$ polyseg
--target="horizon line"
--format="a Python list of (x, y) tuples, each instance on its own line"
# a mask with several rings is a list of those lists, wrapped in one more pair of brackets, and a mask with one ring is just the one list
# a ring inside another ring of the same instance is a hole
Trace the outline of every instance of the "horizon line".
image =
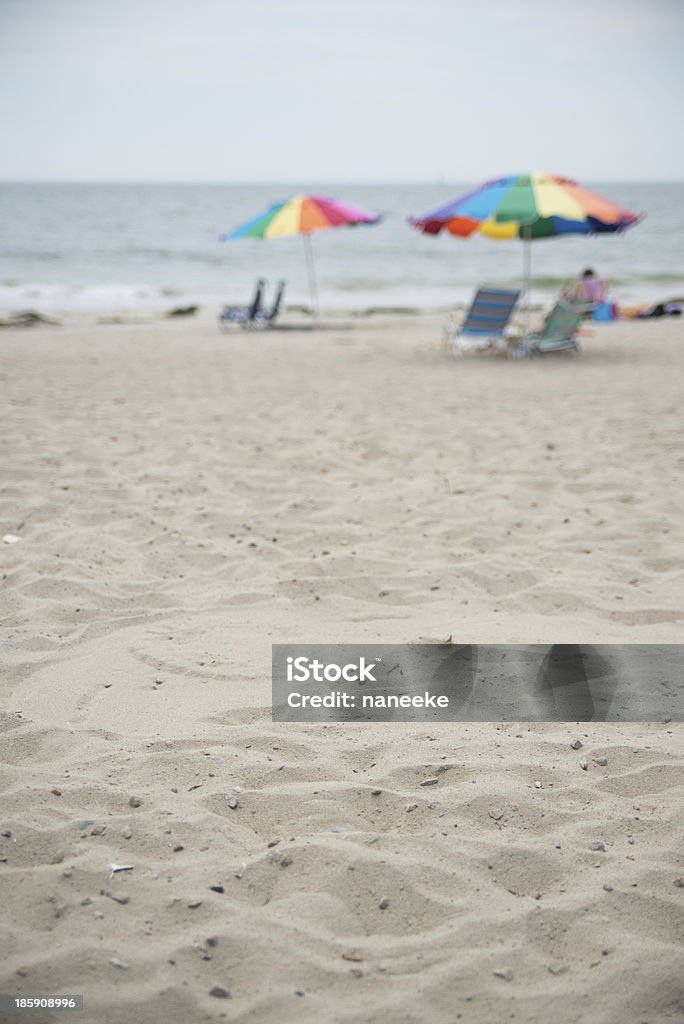
[[(404, 185), (413, 186), (436, 186), (469, 184), (473, 179), (466, 177), (458, 179), (454, 178), (417, 179), (363, 179), (325, 178), (293, 179), (289, 178), (224, 180), (218, 179), (189, 179), (125, 178), (66, 178), (0, 177), (0, 185), (135, 185), (232, 186), (279, 185), (296, 186), (305, 183), (362, 186)], [(644, 185), (677, 184), (684, 184), (684, 178), (638, 178), (608, 177), (594, 178), (590, 176), (583, 179), (597, 185), (606, 184), (640, 184)], [(477, 178), (478, 181), (487, 181), (491, 178)]]

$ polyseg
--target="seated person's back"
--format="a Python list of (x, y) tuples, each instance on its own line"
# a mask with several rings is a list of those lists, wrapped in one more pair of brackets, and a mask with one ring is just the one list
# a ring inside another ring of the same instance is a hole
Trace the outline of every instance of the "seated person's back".
[(572, 301), (595, 306), (605, 302), (606, 287), (603, 279), (599, 278), (591, 268), (587, 268), (577, 280), (565, 294), (565, 297)]

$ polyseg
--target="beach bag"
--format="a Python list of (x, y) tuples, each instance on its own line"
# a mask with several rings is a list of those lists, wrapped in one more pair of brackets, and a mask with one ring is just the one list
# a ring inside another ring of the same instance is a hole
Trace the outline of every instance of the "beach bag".
[(592, 310), (592, 318), (594, 321), (605, 322), (617, 319), (617, 306), (613, 303), (604, 302), (598, 305)]

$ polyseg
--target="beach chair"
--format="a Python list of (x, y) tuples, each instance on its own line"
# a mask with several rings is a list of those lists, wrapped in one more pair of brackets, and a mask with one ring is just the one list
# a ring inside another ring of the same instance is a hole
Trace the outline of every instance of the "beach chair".
[(577, 333), (588, 307), (587, 304), (574, 303), (560, 297), (546, 318), (540, 331), (531, 334), (523, 339), (522, 346), (525, 355), (541, 355), (564, 351), (580, 351)]
[(231, 325), (245, 325), (254, 321), (256, 317), (260, 314), (264, 288), (266, 283), (265, 279), (260, 279), (256, 282), (255, 291), (252, 300), (248, 306), (225, 306), (220, 315), (219, 320), (220, 327), (224, 328)]
[(281, 307), (286, 284), (284, 280), (278, 282), (277, 290), (270, 311), (258, 311), (251, 321), (245, 323), (243, 326), (247, 326), (251, 325), (268, 327), (273, 325), (278, 316)]
[(506, 351), (508, 346), (504, 334), (520, 294), (519, 290), (503, 289), (485, 286), (478, 289), (462, 324), (458, 327), (452, 324), (447, 325), (446, 332), (451, 343), (454, 357), (458, 358), (470, 351)]

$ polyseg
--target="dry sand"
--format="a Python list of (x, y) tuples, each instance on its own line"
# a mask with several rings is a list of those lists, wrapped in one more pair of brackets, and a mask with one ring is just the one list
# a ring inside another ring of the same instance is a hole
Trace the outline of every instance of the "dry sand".
[[(657, 1024), (684, 1020), (682, 941), (684, 933), (683, 726), (676, 723), (629, 725), (276, 725), (269, 720), (271, 642), (555, 642), (682, 642), (681, 514), (684, 324), (674, 321), (605, 325), (586, 340), (584, 355), (513, 363), (486, 357), (453, 363), (441, 345), (439, 316), (358, 319), (351, 330), (219, 334), (210, 315), (200, 319), (97, 326), (94, 317), (67, 317), (66, 326), (1, 331), (4, 501), (0, 529), (22, 539), (3, 545), (1, 782), (0, 863), (3, 915), (1, 990), (12, 994), (85, 993), (84, 1024), (198, 1024), (203, 1021), (524, 1024)], [(217, 983), (230, 991), (225, 999), (208, 994)], [(134, 866), (110, 878), (111, 863)]]

